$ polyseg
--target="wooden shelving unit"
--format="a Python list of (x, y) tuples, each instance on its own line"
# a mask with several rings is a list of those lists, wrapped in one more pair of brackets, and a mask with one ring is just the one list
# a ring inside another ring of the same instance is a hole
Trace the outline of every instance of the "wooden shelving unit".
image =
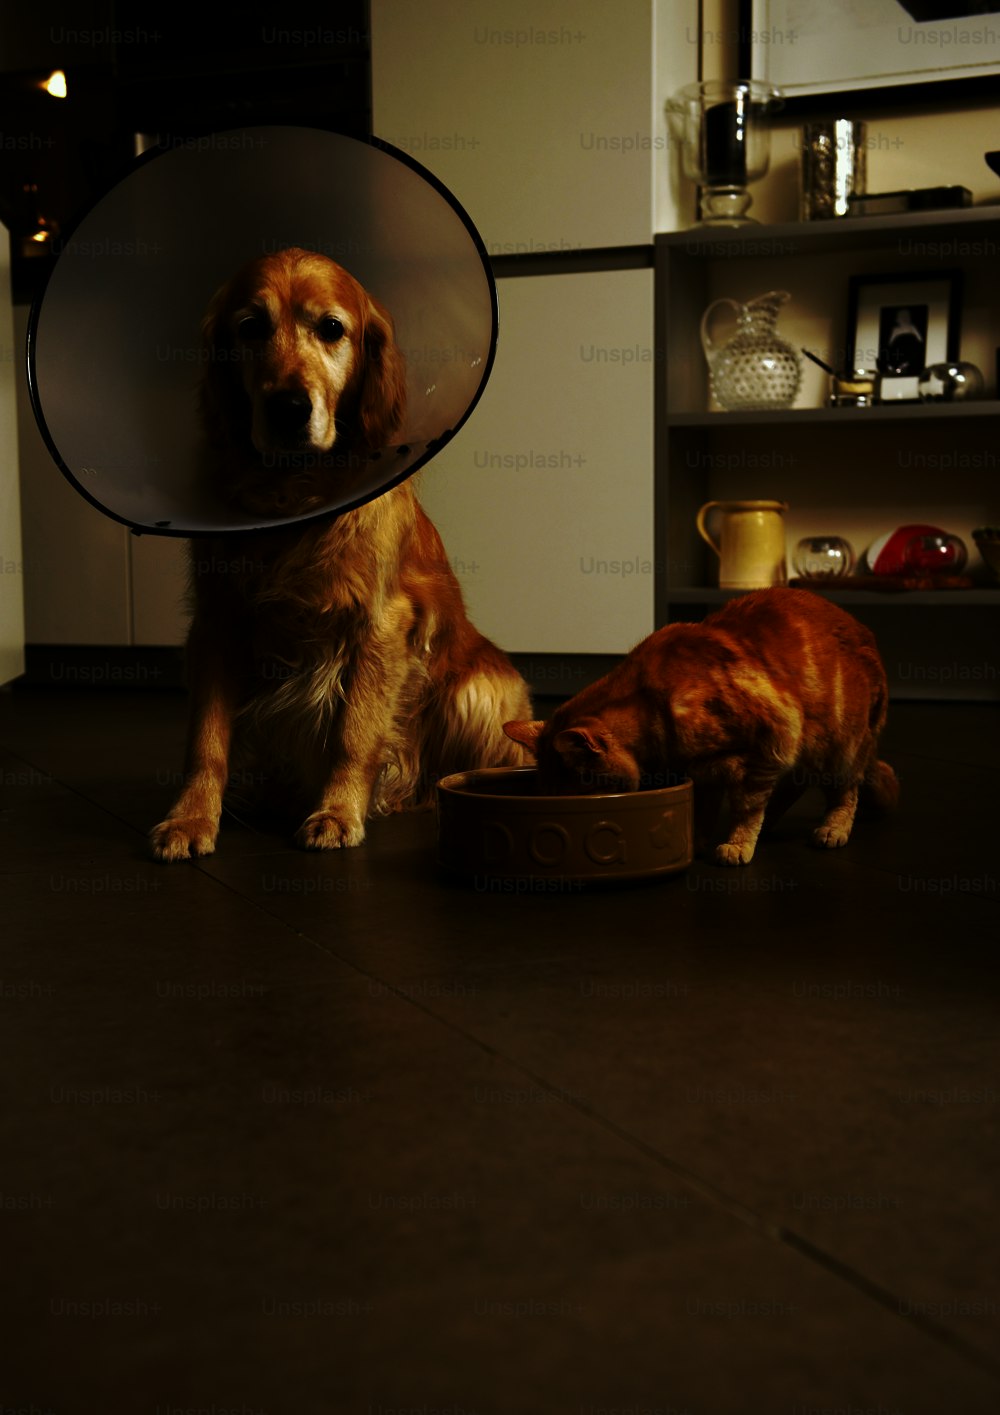
[(824, 425), (865, 427), (875, 423), (893, 422), (914, 423), (1000, 417), (1000, 399), (980, 399), (950, 403), (902, 403), (878, 405), (868, 408), (807, 408), (767, 411), (675, 413), (670, 419), (671, 426), (682, 428), (758, 427)]
[[(815, 580), (809, 587), (813, 592), (821, 594), (848, 609), (854, 606), (874, 606), (904, 609), (916, 609), (929, 607), (963, 609), (973, 606), (1000, 607), (1000, 589), (979, 588), (948, 590), (881, 591), (871, 590), (838, 590)], [(738, 595), (741, 591), (693, 586), (671, 587), (670, 594), (671, 603), (677, 605), (703, 604), (717, 606)]]
[[(948, 530), (1000, 522), (1000, 410), (994, 356), (1000, 341), (1000, 285), (993, 276), (1000, 251), (1000, 205), (958, 211), (749, 227), (708, 233), (697, 229), (660, 235), (655, 240), (657, 377), (655, 399), (656, 522), (654, 611), (658, 625), (724, 603), (733, 593), (717, 589), (716, 561), (697, 535), (693, 519), (700, 504), (713, 498), (779, 496), (806, 517), (813, 506), (826, 512), (821, 529), (839, 533), (838, 508), (871, 527), (870, 538), (894, 525), (925, 520), (934, 507)], [(915, 274), (943, 268), (963, 271), (962, 357), (975, 361), (985, 374), (986, 398), (956, 403), (892, 403), (865, 409), (816, 407), (733, 413), (710, 409), (708, 373), (698, 337), (702, 313), (723, 293), (741, 299), (776, 287), (809, 304), (808, 318), (845, 340), (848, 273), (898, 270)], [(900, 643), (890, 651), (905, 665), (919, 657), (925, 681), (934, 682), (936, 659), (949, 664), (970, 645), (982, 645), (983, 660), (976, 663), (976, 697), (1000, 695), (987, 659), (999, 637), (1000, 589), (985, 575), (971, 590), (893, 592), (817, 588), (874, 626), (880, 639)], [(970, 563), (978, 569), (978, 558), (970, 541)]]

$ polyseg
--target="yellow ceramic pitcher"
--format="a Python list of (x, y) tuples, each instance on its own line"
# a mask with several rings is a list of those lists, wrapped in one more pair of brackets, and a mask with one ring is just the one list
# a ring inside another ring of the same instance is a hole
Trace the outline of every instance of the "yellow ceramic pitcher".
[[(719, 558), (719, 584), (721, 588), (738, 589), (762, 588), (787, 583), (784, 514), (789, 504), (775, 500), (709, 501), (699, 509), (696, 520), (698, 532)], [(707, 528), (708, 521), (714, 512), (719, 525), (719, 539), (715, 541)]]

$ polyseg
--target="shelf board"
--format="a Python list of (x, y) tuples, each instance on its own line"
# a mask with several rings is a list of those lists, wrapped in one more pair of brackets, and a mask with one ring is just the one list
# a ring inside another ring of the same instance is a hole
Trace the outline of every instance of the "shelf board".
[[(907, 591), (843, 590), (828, 589), (818, 584), (810, 589), (849, 609), (851, 605), (909, 606), (1000, 606), (1000, 588), (983, 587), (961, 590), (911, 590)], [(667, 588), (667, 599), (670, 604), (716, 605), (725, 603), (747, 591), (706, 587), (684, 586)]]
[[(890, 216), (855, 217), (714, 229), (701, 226), (657, 235), (655, 241), (680, 254), (699, 259), (811, 255), (835, 249), (893, 246), (906, 237), (913, 237), (914, 250), (900, 252), (931, 260), (960, 258), (964, 255), (995, 256), (996, 252), (978, 248), (990, 226), (1000, 228), (1000, 203), (967, 208), (906, 213)], [(1000, 230), (989, 239), (1000, 243)], [(964, 251), (963, 242), (974, 248)]]
[(1000, 399), (983, 399), (948, 403), (928, 403), (882, 404), (867, 408), (822, 408), (670, 413), (669, 427), (716, 429), (724, 427), (811, 424), (859, 425), (863, 423), (922, 420), (935, 421), (959, 418), (1000, 418)]

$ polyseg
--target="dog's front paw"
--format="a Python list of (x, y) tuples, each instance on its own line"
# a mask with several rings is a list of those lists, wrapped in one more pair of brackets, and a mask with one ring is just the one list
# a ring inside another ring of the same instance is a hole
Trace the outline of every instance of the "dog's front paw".
[(295, 838), (297, 844), (304, 849), (318, 850), (344, 848), (357, 846), (365, 839), (364, 823), (347, 819), (333, 812), (321, 810), (310, 815), (297, 832)]
[(845, 846), (848, 842), (851, 831), (850, 826), (846, 827), (837, 823), (825, 823), (813, 830), (813, 841), (816, 846), (830, 849)]
[(153, 857), (160, 861), (167, 862), (207, 855), (214, 852), (218, 829), (218, 823), (207, 817), (192, 816), (169, 819), (155, 826), (149, 836)]
[(731, 866), (737, 866), (750, 863), (754, 853), (755, 843), (736, 844), (728, 842), (717, 845), (714, 854), (715, 862), (720, 865)]

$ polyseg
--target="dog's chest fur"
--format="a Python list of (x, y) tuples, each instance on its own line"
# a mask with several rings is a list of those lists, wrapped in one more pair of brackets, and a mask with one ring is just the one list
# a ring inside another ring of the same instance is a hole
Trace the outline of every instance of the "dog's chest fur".
[(208, 578), (196, 579), (196, 600), (206, 614), (222, 604), (237, 641), (242, 670), (242, 702), (236, 726), (239, 747), (281, 778), (307, 780), (340, 751), (341, 709), (347, 695), (377, 692), (376, 682), (399, 684), (401, 708), (411, 712), (427, 678), (413, 602), (400, 588), (398, 547), (367, 533), (376, 514), (385, 530), (396, 531), (391, 515), (386, 527), (386, 507), (373, 512), (367, 507), (332, 522), (287, 533), (249, 537), (234, 555), (232, 545), (217, 548), (208, 563)]

